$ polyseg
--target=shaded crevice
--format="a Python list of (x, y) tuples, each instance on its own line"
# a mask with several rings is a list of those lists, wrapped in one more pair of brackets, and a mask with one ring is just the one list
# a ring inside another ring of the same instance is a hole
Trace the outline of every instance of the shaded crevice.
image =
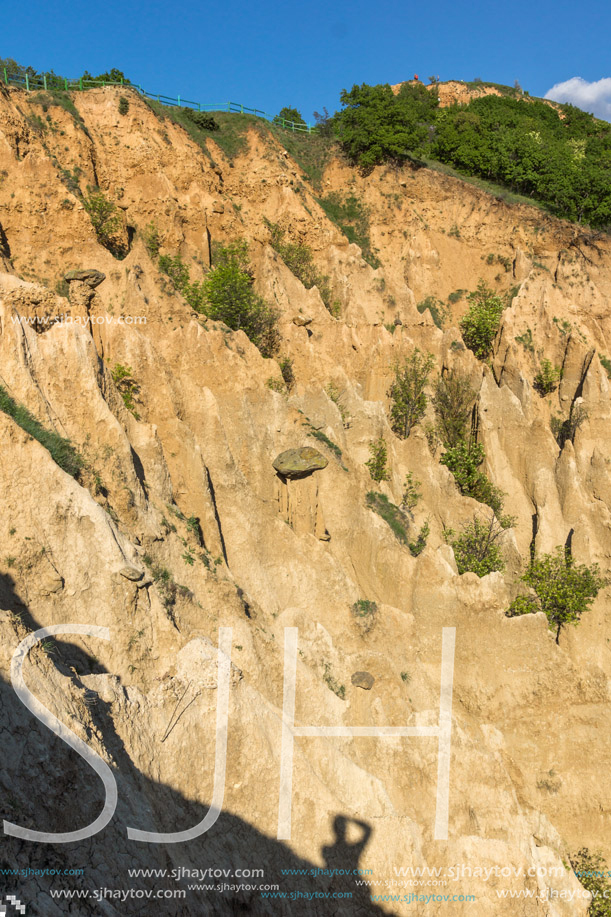
[(141, 459), (131, 445), (130, 446), (131, 458), (135, 473), (141, 486), (143, 493), (147, 496), (147, 487), (144, 469)]
[(538, 513), (536, 509), (531, 518), (532, 526), (532, 532), (531, 541), (529, 547), (529, 554), (531, 563), (534, 561), (536, 553), (536, 540), (539, 528), (539, 524)]
[(0, 255), (9, 260), (10, 260), (12, 256), (10, 247), (6, 233), (1, 223), (0, 224)]
[(218, 510), (214, 487), (213, 485), (208, 467), (206, 465), (206, 475), (208, 487), (212, 503), (215, 518), (217, 525), (222, 552), (225, 563), (229, 566), (228, 563), (226, 548), (219, 515)]
[(571, 528), (567, 536), (564, 547), (566, 560), (568, 561), (572, 560), (572, 546), (574, 534), (574, 528)]

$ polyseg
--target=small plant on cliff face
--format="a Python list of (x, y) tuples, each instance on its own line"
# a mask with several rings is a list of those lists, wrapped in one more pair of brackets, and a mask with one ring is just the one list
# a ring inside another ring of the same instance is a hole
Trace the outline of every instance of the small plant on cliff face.
[(395, 377), (388, 391), (388, 395), (391, 400), (390, 419), (391, 428), (395, 434), (401, 438), (407, 438), (415, 424), (419, 422), (425, 414), (427, 401), (425, 390), (434, 362), (432, 354), (424, 355), (417, 347), (409, 357), (405, 358), (403, 362), (395, 364), (394, 369)]
[(442, 329), (448, 316), (448, 310), (440, 300), (433, 296), (427, 296), (424, 300), (417, 304), (417, 309), (422, 315), (428, 308), (434, 323), (438, 328)]
[(562, 374), (560, 367), (554, 366), (550, 360), (543, 358), (541, 362), (540, 370), (535, 377), (534, 382), (534, 388), (542, 397), (555, 391), (561, 378)]
[(600, 574), (598, 565), (577, 565), (564, 547), (558, 546), (553, 554), (545, 554), (532, 560), (528, 568), (522, 577), (522, 582), (531, 587), (535, 594), (520, 595), (514, 601), (507, 612), (508, 616), (515, 616), (542, 611), (546, 614), (551, 629), (556, 629), (556, 640), (558, 644), (561, 628), (566, 624), (577, 625), (583, 613), (589, 608), (601, 589), (608, 585), (608, 580)]
[(121, 96), (119, 100), (118, 109), (120, 115), (126, 115), (129, 110), (129, 102), (127, 98)]
[(421, 482), (413, 477), (413, 473), (409, 472), (406, 476), (404, 485), (404, 489), (401, 502), (401, 507), (405, 509), (410, 513), (415, 509), (419, 502), (422, 495), (419, 489)]
[(570, 862), (574, 873), (583, 887), (592, 894), (592, 899), (588, 911), (588, 917), (611, 917), (611, 872), (601, 854), (591, 851), (587, 848), (582, 848), (570, 856)]
[(358, 625), (363, 633), (368, 633), (373, 627), (375, 623), (378, 610), (378, 604), (374, 601), (364, 599), (360, 599), (351, 606), (351, 611)]
[(468, 572), (475, 572), (480, 578), (494, 571), (502, 571), (505, 567), (499, 542), (504, 533), (503, 529), (493, 513), (487, 519), (479, 518), (475, 515), (472, 522), (463, 527), (462, 532), (458, 535), (451, 529), (445, 529), (444, 534), (446, 540), (453, 549), (459, 575)]
[(604, 356), (599, 354), (599, 359), (601, 364), (605, 370), (607, 375), (610, 380), (611, 378), (611, 360)]
[(387, 457), (388, 459), (387, 446), (382, 436), (375, 441), (371, 442), (369, 447), (371, 458), (365, 463), (369, 470), (371, 478), (376, 482), (387, 481), (390, 477), (387, 466)]
[(143, 242), (147, 251), (152, 259), (158, 258), (161, 242), (160, 235), (155, 223), (151, 221), (141, 232)]
[(492, 291), (482, 279), (475, 291), (468, 295), (469, 309), (459, 323), (465, 344), (474, 354), (479, 359), (485, 360), (490, 354), (494, 340), (500, 327), (500, 321), (504, 306), (503, 300)]
[(425, 521), (420, 530), (415, 540), (408, 542), (408, 547), (412, 556), (416, 557), (423, 551), (426, 546), (430, 532), (429, 522)]
[(279, 361), (279, 364), (282, 376), (287, 389), (290, 393), (295, 383), (295, 377), (293, 367), (293, 363), (290, 357), (287, 357)]
[(350, 413), (343, 405), (341, 400), (342, 394), (334, 383), (329, 383), (325, 389), (326, 393), (330, 399), (337, 407), (341, 417), (343, 426), (347, 428), (350, 424)]
[(324, 663), (324, 670), (323, 679), (328, 688), (341, 699), (345, 700), (345, 686), (339, 683), (332, 674), (330, 666), (328, 663)]
[(140, 387), (134, 378), (132, 369), (121, 364), (116, 364), (111, 373), (113, 381), (120, 393), (124, 404), (128, 411), (139, 421), (140, 417), (137, 411), (134, 398), (140, 390)]

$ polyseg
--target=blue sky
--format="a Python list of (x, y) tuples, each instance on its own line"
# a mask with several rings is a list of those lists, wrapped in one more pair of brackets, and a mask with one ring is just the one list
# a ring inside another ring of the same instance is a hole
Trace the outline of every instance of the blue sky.
[[(595, 0), (580, 10), (565, 0), (460, 3), (441, 0), (437, 2), (341, 0), (274, 3), (264, 0), (228, 4), (110, 0), (104, 3), (29, 1), (22, 4), (4, 4), (0, 40), (0, 57), (12, 57), (23, 63), (76, 78), (86, 69), (96, 73), (116, 66), (148, 90), (205, 102), (233, 100), (274, 113), (284, 105), (296, 106), (309, 121), (314, 109), (338, 109), (340, 91), (357, 83), (399, 82), (418, 73), (422, 80), (435, 73), (443, 79), (485, 79), (512, 85), (516, 78), (533, 95), (542, 96), (557, 84), (568, 84), (569, 102), (573, 85), (586, 100), (583, 107), (611, 103), (611, 63), (609, 49), (611, 2)], [(568, 82), (578, 77), (595, 88), (584, 93), (583, 85)]]

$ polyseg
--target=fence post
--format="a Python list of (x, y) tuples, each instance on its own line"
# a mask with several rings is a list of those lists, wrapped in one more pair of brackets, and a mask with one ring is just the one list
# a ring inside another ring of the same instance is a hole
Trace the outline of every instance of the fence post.
[(83, 80), (82, 76), (79, 80), (79, 88), (82, 92), (83, 88)]
[(179, 107), (180, 107), (181, 99), (180, 100), (180, 95), (178, 95), (177, 98), (177, 102)]
[(27, 72), (26, 72), (25, 76), (26, 86), (26, 91), (29, 91), (29, 76)]
[(3, 68), (4, 72), (4, 80), (6, 85), (8, 86), (9, 84), (6, 67)]
[(65, 90), (66, 91), (68, 91), (68, 83), (67, 78), (64, 78)]

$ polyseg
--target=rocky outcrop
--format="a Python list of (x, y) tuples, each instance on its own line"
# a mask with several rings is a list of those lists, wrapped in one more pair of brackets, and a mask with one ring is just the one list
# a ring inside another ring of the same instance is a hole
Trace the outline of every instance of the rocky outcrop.
[(301, 447), (283, 451), (275, 458), (273, 464), (274, 469), (283, 477), (291, 480), (303, 478), (318, 470), (326, 468), (329, 461), (316, 449), (312, 447)]

